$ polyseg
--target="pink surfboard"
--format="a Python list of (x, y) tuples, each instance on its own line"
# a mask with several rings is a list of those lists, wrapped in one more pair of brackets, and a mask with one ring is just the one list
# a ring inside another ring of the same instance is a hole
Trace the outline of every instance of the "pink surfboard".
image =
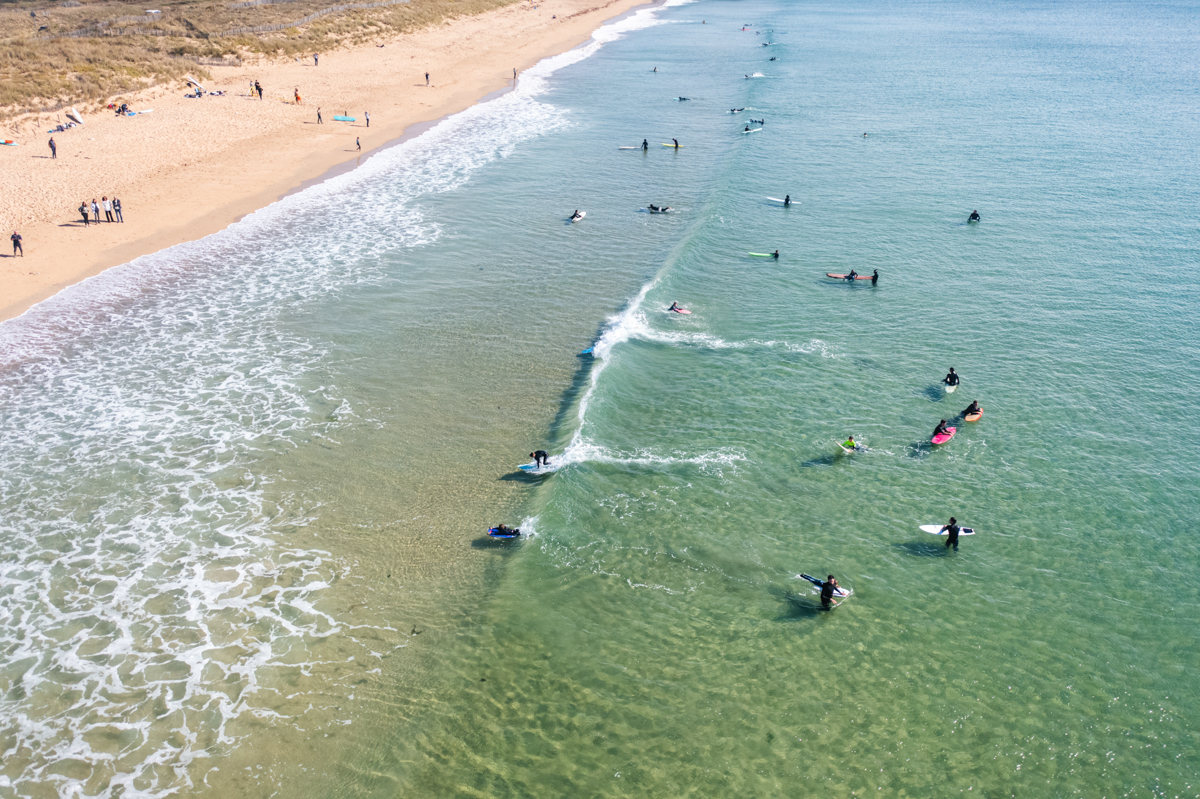
[(683, 309), (673, 309), (675, 313), (685, 314), (689, 314), (693, 313), (689, 310)]
[(947, 427), (948, 433), (935, 436), (931, 439), (933, 445), (941, 445), (951, 440), (954, 436), (956, 432), (956, 427)]

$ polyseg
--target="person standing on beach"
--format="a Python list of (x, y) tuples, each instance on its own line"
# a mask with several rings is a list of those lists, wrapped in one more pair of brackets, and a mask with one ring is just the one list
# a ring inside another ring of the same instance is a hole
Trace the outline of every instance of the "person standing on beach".
[(94, 197), (90, 206), (91, 212), (92, 210), (93, 222), (98, 224), (100, 220), (100, 207)]
[(315, 53), (313, 55), (314, 63), (314, 67), (319, 66), (319, 54)]
[(13, 245), (13, 257), (16, 257), (19, 251), (21, 256), (23, 257), (22, 237), (15, 229), (10, 238)]
[(112, 210), (112, 205), (106, 196), (102, 198), (102, 205), (105, 213), (106, 221), (110, 223), (114, 221)]
[(359, 137), (356, 137), (356, 144), (357, 150), (361, 151), (361, 143)]
[(430, 78), (430, 74), (426, 71), (425, 76), (426, 86), (429, 86)]
[(370, 123), (370, 116), (369, 111), (366, 111), (365, 114), (366, 127), (368, 127), (369, 129)]
[(518, 75), (517, 70), (515, 67), (513, 70), (513, 79), (516, 80)]
[(318, 107), (317, 112), (317, 124), (323, 124), (323, 122), (321, 113), (321, 109), (322, 108)]
[(85, 227), (89, 227), (88, 208), (86, 201), (81, 201), (81, 204), (78, 210), (82, 217)]
[(113, 209), (117, 222), (123, 223), (123, 218), (120, 200), (114, 196), (112, 203)]
[(301, 104), (301, 96), (299, 92), (298, 87), (294, 89), (294, 94), (295, 102), (297, 105)]
[(263, 90), (260, 83), (256, 80), (254, 83), (254, 89), (257, 93), (260, 100), (263, 100)]
[(56, 159), (57, 155), (56, 154), (56, 144), (52, 135), (49, 141), (49, 147), (52, 154), (52, 159)]

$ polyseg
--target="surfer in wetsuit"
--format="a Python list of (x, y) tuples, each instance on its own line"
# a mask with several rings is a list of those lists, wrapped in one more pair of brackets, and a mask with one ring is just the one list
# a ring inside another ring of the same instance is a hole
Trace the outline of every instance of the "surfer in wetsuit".
[(964, 417), (971, 414), (983, 412), (977, 400), (971, 403), (962, 413)]
[(506, 537), (513, 536), (519, 533), (519, 529), (514, 528), (510, 528), (503, 524), (498, 524), (493, 535), (501, 537)]
[(960, 380), (953, 367), (951, 367), (947, 375), (942, 382), (948, 386), (955, 386), (959, 385)]
[(677, 312), (683, 310), (678, 305), (677, 301), (673, 301), (671, 305), (668, 309), (668, 311)]
[(831, 574), (827, 576), (827, 580), (822, 584), (820, 594), (822, 608), (826, 610), (830, 610), (832, 606), (839, 604), (833, 600), (835, 590), (838, 586), (837, 582), (834, 576)]
[(570, 218), (573, 221), (582, 218), (581, 214), (580, 214), (579, 210), (575, 210)]
[(849, 436), (847, 441), (843, 442), (842, 446), (846, 449), (851, 450), (856, 450), (860, 448), (858, 444), (854, 440), (853, 436)]
[(879, 274), (877, 269), (875, 269), (871, 278), (872, 286), (877, 285), (878, 280), (879, 278)]
[(791, 203), (790, 194), (786, 194), (784, 200), (784, 206), (786, 207), (790, 206)]
[(945, 546), (948, 548), (953, 547), (954, 551), (958, 551), (959, 534), (960, 528), (957, 524), (956, 518), (951, 517), (948, 524), (943, 526), (940, 532), (947, 532), (947, 540)]
[(678, 149), (680, 146), (677, 139), (673, 138), (674, 148)]
[(943, 435), (948, 435), (949, 431), (947, 427), (947, 419), (942, 419), (935, 428), (932, 434), (932, 437), (937, 437)]
[(546, 467), (550, 466), (548, 453), (542, 450), (538, 450), (529, 454), (534, 458), (536, 468)]
[(982, 220), (977, 210), (973, 210), (970, 215), (967, 221), (970, 222), (978, 222)]
[(750, 130), (749, 125), (747, 124), (744, 129), (744, 132), (749, 132)]
[(648, 151), (648, 140), (644, 139), (641, 147), (644, 151)]
[(780, 256), (779, 250), (777, 248), (772, 255), (774, 259), (778, 260)]
[(845, 280), (850, 283), (852, 283), (857, 279), (858, 275), (856, 271), (852, 269), (849, 274), (845, 275)]

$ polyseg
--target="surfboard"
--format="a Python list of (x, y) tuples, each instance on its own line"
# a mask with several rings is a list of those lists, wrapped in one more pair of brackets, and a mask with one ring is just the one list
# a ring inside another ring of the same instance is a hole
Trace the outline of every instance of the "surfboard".
[(342, 115), (336, 115), (332, 118), (336, 121), (343, 121), (352, 122), (356, 121), (356, 118)]
[(679, 148), (683, 146), (684, 145), (677, 145), (670, 143), (663, 143), (662, 146), (667, 147), (675, 148)]
[(533, 463), (521, 464), (518, 468), (526, 473), (538, 475), (551, 473), (557, 470), (562, 464), (545, 466), (540, 467)]
[(692, 311), (685, 309), (667, 309), (670, 311), (681, 314), (691, 314)]
[(956, 433), (956, 427), (947, 427), (948, 433), (931, 437), (931, 443), (935, 445), (940, 445), (946, 443), (952, 439)]
[[(798, 576), (817, 587), (817, 592), (819, 595), (820, 589), (824, 584), (824, 581), (806, 574), (802, 574)], [(838, 598), (845, 598), (853, 595), (853, 590), (839, 586), (834, 589), (834, 596)]]
[[(848, 276), (844, 274), (826, 273), (827, 277), (841, 280), (845, 280)], [(855, 275), (857, 280), (871, 280), (872, 276)]]
[(639, 146), (618, 146), (618, 150), (640, 150), (643, 149)]
[(498, 527), (488, 528), (488, 535), (491, 537), (503, 539), (511, 539), (520, 537), (520, 532), (519, 528), (510, 530), (504, 533), (500, 533)]
[(975, 413), (965, 415), (964, 418), (966, 422), (977, 422), (982, 417), (983, 413), (982, 409)]
[(578, 215), (571, 218), (567, 221), (574, 222), (578, 221), (586, 217), (586, 212), (580, 212)]
[(2, 143), (6, 146), (18, 146), (18, 144), (12, 141), (5, 141)]
[(580, 355), (589, 355), (594, 353), (594, 347), (590, 347), (580, 352)]
[(759, 132), (764, 129), (760, 127), (761, 128), (747, 130), (743, 130), (741, 133), (743, 134), (747, 134), (757, 132)]
[(752, 256), (759, 257), (765, 257), (770, 258), (775, 256), (773, 254), (769, 254), (750, 252), (748, 254)]
[[(930, 525), (920, 525), (919, 527), (922, 531), (936, 535), (948, 535), (947, 532), (942, 531), (943, 525), (932, 524)], [(959, 536), (975, 535), (974, 528), (960, 527)]]
[[(767, 197), (766, 199), (783, 204), (786, 202), (784, 198)], [(789, 204), (799, 204), (799, 201), (791, 200)]]
[(853, 449), (845, 447), (842, 443), (837, 443), (837, 446), (846, 454), (853, 454), (856, 452), (860, 452), (867, 451), (867, 447), (860, 444), (856, 445)]
[(946, 393), (954, 393), (958, 387), (956, 383), (956, 385), (946, 385), (945, 388)]

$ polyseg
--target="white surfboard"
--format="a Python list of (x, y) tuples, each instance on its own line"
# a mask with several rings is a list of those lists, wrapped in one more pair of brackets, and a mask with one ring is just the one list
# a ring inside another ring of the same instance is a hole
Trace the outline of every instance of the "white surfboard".
[(570, 218), (569, 221), (574, 222), (578, 221), (582, 219), (586, 216), (586, 212), (580, 212), (577, 216)]
[[(786, 202), (784, 198), (767, 197), (766, 199), (783, 204)], [(789, 204), (794, 204), (796, 205), (801, 204), (796, 200), (791, 200)]]
[(868, 447), (859, 444), (853, 449), (845, 447), (843, 444), (839, 443), (836, 445), (846, 454), (853, 454), (856, 452), (863, 452), (867, 451)]
[(75, 107), (71, 107), (69, 111), (64, 114), (69, 119), (81, 125), (83, 124), (83, 119)]
[(958, 386), (956, 385), (946, 385), (945, 388), (946, 393), (954, 393)]
[(522, 464), (517, 468), (529, 474), (537, 475), (553, 473), (564, 464), (560, 463), (542, 466), (532, 463)]
[[(941, 529), (945, 526), (944, 525), (934, 524), (929, 525), (920, 525), (919, 528), (925, 532), (936, 535), (949, 535)], [(959, 536), (975, 535), (974, 528), (960, 527)]]
[(743, 130), (741, 133), (743, 134), (747, 134), (757, 132), (759, 132), (764, 129), (760, 127), (761, 128), (747, 130)]
[(643, 149), (639, 146), (618, 146), (618, 150), (640, 150)]

